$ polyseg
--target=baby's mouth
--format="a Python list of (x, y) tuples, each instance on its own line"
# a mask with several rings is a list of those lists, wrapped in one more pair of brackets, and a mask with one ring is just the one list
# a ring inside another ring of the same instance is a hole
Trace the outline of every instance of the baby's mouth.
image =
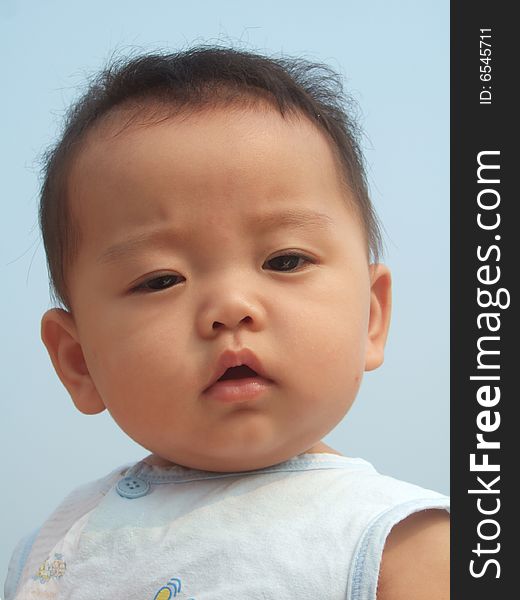
[(265, 378), (247, 365), (242, 364), (237, 366), (227, 368), (225, 372), (208, 387), (204, 392), (208, 397), (215, 401), (227, 404), (232, 403), (242, 403), (248, 401), (253, 401), (268, 389), (274, 383), (270, 380)]
[(246, 365), (238, 365), (240, 366), (232, 367), (228, 368), (225, 372), (217, 381), (232, 380), (241, 379), (245, 378), (258, 377), (258, 374), (252, 369)]
[(253, 352), (253, 351), (247, 348), (243, 348), (237, 351), (229, 349), (224, 351), (217, 360), (211, 379), (207, 383), (203, 391), (206, 395), (211, 392), (214, 396), (220, 394), (224, 396), (228, 393), (243, 396), (247, 395), (245, 390), (259, 390), (271, 385), (273, 382), (267, 375), (261, 362)]

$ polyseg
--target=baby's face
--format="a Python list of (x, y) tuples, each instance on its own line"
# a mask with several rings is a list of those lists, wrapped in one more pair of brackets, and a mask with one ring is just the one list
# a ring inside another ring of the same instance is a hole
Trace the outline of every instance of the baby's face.
[[(151, 125), (130, 127), (118, 136), (94, 134), (72, 171), (70, 182), (72, 209), (81, 229), (80, 252), (69, 278), (72, 315), (70, 331), (81, 348), (84, 366), (76, 366), (83, 382), (67, 385), (79, 409), (94, 413), (106, 407), (120, 427), (133, 439), (163, 459), (194, 468), (219, 471), (248, 470), (273, 464), (309, 450), (337, 425), (353, 403), (365, 369), (378, 366), (382, 350), (371, 331), (371, 318), (377, 311), (363, 230), (340, 182), (332, 152), (324, 136), (304, 119), (284, 119), (273, 110), (216, 109)], [(213, 382), (235, 359), (252, 367), (257, 374), (230, 370), (227, 383)]]

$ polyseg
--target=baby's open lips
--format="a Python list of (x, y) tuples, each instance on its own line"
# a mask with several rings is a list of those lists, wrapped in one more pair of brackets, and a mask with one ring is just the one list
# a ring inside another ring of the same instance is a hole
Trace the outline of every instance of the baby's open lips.
[(217, 362), (213, 374), (204, 391), (206, 391), (212, 386), (220, 381), (233, 380), (238, 380), (246, 378), (256, 378), (271, 381), (267, 376), (260, 361), (252, 351), (246, 348), (237, 351), (227, 350), (222, 353)]
[(240, 379), (248, 377), (254, 377), (259, 375), (255, 371), (246, 365), (242, 365), (234, 367), (228, 368), (226, 371), (217, 381), (220, 381), (232, 379)]

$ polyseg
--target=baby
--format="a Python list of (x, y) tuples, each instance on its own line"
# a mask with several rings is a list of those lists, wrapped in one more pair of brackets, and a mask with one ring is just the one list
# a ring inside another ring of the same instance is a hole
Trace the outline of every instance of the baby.
[(81, 413), (94, 414), (107, 409), (120, 427), (151, 454), (71, 493), (36, 533), (19, 542), (10, 563), (4, 598), (94, 600), (120, 598), (145, 600), (192, 599), (443, 600), (449, 598), (448, 499), (438, 493), (381, 475), (365, 460), (343, 456), (320, 441), (342, 420), (354, 401), (364, 372), (381, 366), (391, 311), (390, 271), (379, 262), (380, 234), (368, 193), (354, 127), (344, 110), (337, 77), (327, 68), (297, 60), (280, 60), (224, 48), (198, 47), (182, 53), (144, 55), (110, 67), (99, 76), (69, 114), (64, 133), (48, 158), (41, 200), (40, 219), (54, 296), (60, 305), (42, 316), (42, 338), (57, 373)]

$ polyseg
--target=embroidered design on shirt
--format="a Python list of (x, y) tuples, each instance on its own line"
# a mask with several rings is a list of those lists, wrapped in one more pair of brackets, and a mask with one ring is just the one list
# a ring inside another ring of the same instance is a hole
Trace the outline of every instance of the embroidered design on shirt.
[[(182, 584), (180, 579), (174, 577), (169, 580), (167, 584), (161, 587), (156, 593), (153, 600), (169, 600), (173, 597), (175, 597), (180, 593), (182, 588)], [(195, 600), (195, 598), (190, 598), (187, 600)]]
[(66, 563), (63, 559), (63, 555), (55, 553), (53, 558), (48, 559), (40, 566), (36, 575), (31, 578), (34, 580), (39, 580), (42, 585), (48, 582), (52, 579), (59, 579), (65, 574), (66, 568)]

